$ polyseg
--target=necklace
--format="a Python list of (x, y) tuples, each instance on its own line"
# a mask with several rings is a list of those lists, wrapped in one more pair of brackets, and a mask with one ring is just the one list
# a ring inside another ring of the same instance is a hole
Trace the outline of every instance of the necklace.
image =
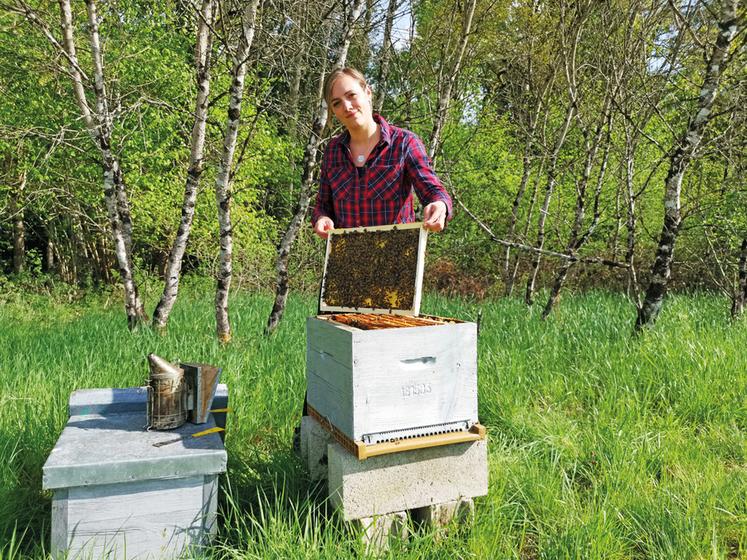
[(362, 153), (356, 156), (355, 160), (357, 164), (361, 165), (365, 163), (367, 156), (372, 150), (372, 140), (376, 141), (376, 133), (372, 137), (367, 140), (366, 145)]

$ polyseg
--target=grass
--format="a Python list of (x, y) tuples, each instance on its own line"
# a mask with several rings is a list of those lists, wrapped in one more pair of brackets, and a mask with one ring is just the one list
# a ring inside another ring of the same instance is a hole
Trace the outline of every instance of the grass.
[[(632, 337), (634, 309), (623, 297), (594, 293), (568, 297), (548, 321), (539, 320), (539, 309), (528, 310), (519, 301), (468, 302), (429, 297), (422, 308), (429, 313), (472, 319), (483, 309), (479, 342), (479, 415), (489, 430), (490, 495), (477, 501), (476, 524), (442, 541), (423, 531), (390, 552), (395, 558), (664, 558), (747, 558), (747, 324), (728, 321), (726, 301), (709, 295), (671, 297), (656, 328)], [(313, 300), (292, 298), (278, 333), (266, 339), (261, 332), (272, 301), (268, 297), (240, 294), (232, 300), (233, 343), (224, 349), (215, 341), (211, 298), (197, 286), (182, 293), (165, 337), (146, 330), (128, 334), (119, 301), (98, 298), (63, 304), (29, 296), (6, 302), (0, 309), (0, 560), (47, 555), (51, 496), (41, 489), (41, 467), (65, 424), (67, 396), (77, 388), (141, 386), (147, 376), (146, 355), (151, 351), (172, 360), (209, 362), (223, 367), (233, 409), (228, 426), (229, 471), (222, 479), (221, 529), (210, 555), (216, 558), (344, 558), (364, 556), (356, 534), (334, 516), (289, 449), (293, 427), (298, 423), (304, 390), (304, 318), (316, 312)]]

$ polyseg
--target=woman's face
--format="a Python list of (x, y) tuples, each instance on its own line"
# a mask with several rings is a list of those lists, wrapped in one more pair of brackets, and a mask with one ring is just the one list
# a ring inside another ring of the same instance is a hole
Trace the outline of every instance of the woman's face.
[(357, 79), (347, 75), (343, 75), (334, 82), (332, 87), (330, 104), (335, 117), (349, 130), (358, 128), (366, 125), (372, 121), (371, 90), (367, 85), (364, 89)]

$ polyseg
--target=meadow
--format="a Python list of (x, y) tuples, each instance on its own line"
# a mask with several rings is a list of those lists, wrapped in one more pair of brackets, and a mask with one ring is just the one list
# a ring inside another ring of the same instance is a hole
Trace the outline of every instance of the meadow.
[[(578, 558), (623, 559), (747, 558), (747, 322), (730, 322), (726, 300), (712, 295), (672, 295), (655, 328), (633, 336), (634, 307), (620, 295), (595, 292), (567, 297), (547, 322), (516, 300), (473, 301), (428, 297), (421, 308), (424, 312), (473, 320), (482, 309), (479, 343), (479, 415), (489, 434), (490, 495), (477, 501), (474, 525), (455, 529), (444, 541), (424, 529), (390, 551), (391, 558), (507, 558), (536, 559)], [(146, 354), (154, 352), (173, 361), (200, 361), (222, 366), (232, 408), (227, 427), (228, 473), (223, 478), (218, 540), (208, 553), (213, 558), (355, 558), (365, 554), (354, 532), (338, 520), (291, 451), (290, 444), (304, 395), (305, 318), (315, 313), (314, 298), (291, 298), (280, 329), (267, 339), (261, 333), (272, 300), (262, 295), (236, 294), (232, 300), (233, 342), (225, 348), (216, 343), (210, 287), (197, 285), (182, 291), (166, 336), (146, 330), (128, 333), (118, 297), (99, 296), (65, 304), (39, 296), (16, 296), (0, 305), (0, 559), (45, 557), (48, 552), (51, 495), (41, 489), (41, 467), (65, 424), (67, 399), (76, 388), (142, 386), (147, 376)]]

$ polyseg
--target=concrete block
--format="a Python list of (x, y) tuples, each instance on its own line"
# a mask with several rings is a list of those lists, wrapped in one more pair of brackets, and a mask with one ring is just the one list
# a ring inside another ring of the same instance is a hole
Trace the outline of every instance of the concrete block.
[(328, 464), (327, 447), (329, 443), (335, 441), (329, 432), (322, 427), (315, 419), (309, 416), (303, 416), (301, 420), (301, 456), (308, 468), (311, 480), (316, 481), (327, 480), (328, 474)]
[(360, 461), (336, 443), (329, 443), (328, 448), (329, 489), (331, 503), (340, 509), (345, 520), (353, 520), (486, 495), (488, 488), (487, 439), (477, 441), (409, 451), (374, 457)]
[(462, 526), (471, 524), (474, 519), (474, 500), (470, 498), (463, 498), (463, 499), (412, 509), (411, 515), (414, 522), (429, 529), (433, 529), (442, 530), (454, 523)]
[(402, 511), (377, 516), (361, 518), (353, 522), (361, 532), (361, 537), (367, 555), (378, 556), (388, 551), (391, 545), (394, 540), (407, 540), (409, 533), (408, 517), (406, 512)]

